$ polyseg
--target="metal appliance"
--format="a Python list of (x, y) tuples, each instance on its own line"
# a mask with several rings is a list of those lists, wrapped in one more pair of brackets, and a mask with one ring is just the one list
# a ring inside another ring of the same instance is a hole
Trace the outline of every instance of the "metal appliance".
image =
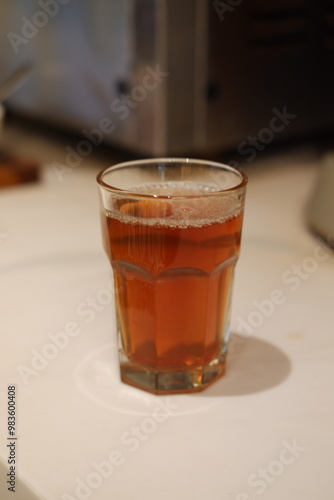
[(93, 2), (74, 0), (4, 0), (0, 7), (0, 27), (3, 41), (0, 51), (0, 60), (3, 78), (21, 64), (32, 63), (34, 67), (30, 80), (7, 101), (7, 106), (14, 111), (75, 132), (94, 146), (104, 142), (144, 155), (201, 155), (234, 148), (243, 159), (250, 162), (259, 150), (278, 141), (334, 130), (334, 101), (332, 97), (334, 82), (334, 0), (148, 0), (97, 0)]

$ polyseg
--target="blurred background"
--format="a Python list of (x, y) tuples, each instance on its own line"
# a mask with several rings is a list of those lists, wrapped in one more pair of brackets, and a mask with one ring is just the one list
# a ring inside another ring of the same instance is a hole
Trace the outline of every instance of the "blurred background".
[(332, 144), (334, 125), (334, 0), (181, 0), (40, 0), (2, 0), (0, 7), (0, 29), (2, 40), (0, 51), (1, 83), (23, 67), (26, 77), (10, 96), (4, 99), (8, 120), (19, 119), (77, 136), (80, 140), (76, 153), (83, 156), (92, 146), (108, 145), (139, 156), (170, 155), (205, 156), (230, 152), (235, 159), (251, 162), (258, 151), (297, 141), (315, 141), (327, 147)]
[(181, 0), (42, 0), (2, 0), (0, 7), (0, 31), (2, 38), (0, 53), (0, 118), (5, 125), (0, 152), (0, 186), (38, 180), (40, 176), (40, 162), (50, 164), (55, 177), (60, 181), (78, 166), (87, 163), (93, 165), (96, 158), (102, 158), (96, 170), (126, 159), (150, 156), (178, 156), (210, 158), (241, 167), (272, 155), (308, 148), (308, 155), (318, 157), (321, 167), (307, 215), (309, 225), (334, 247), (334, 156), (332, 152), (334, 125), (334, 0)]

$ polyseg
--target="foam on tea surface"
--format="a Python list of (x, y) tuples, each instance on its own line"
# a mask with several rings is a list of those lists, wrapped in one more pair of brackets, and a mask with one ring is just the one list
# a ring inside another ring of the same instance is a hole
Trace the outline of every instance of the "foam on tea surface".
[[(223, 194), (216, 196), (220, 191), (217, 186), (204, 184), (191, 181), (171, 181), (162, 183), (149, 183), (133, 187), (128, 190), (135, 195), (131, 198), (117, 198), (114, 202), (113, 210), (107, 212), (107, 216), (114, 218), (126, 223), (160, 226), (174, 228), (197, 227), (219, 223), (223, 223), (239, 215), (241, 211), (238, 207), (240, 203), (238, 192), (231, 196), (230, 192), (228, 198)], [(144, 197), (135, 197), (141, 195)]]

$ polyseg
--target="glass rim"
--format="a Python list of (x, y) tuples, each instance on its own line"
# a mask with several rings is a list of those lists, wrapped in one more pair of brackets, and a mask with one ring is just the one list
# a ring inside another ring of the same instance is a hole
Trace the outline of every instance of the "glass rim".
[[(158, 157), (155, 158), (132, 160), (115, 164), (108, 167), (99, 172), (96, 178), (98, 185), (108, 191), (116, 194), (138, 198), (161, 199), (186, 199), (221, 196), (236, 192), (243, 189), (248, 182), (248, 176), (241, 170), (229, 165), (215, 161), (196, 159), (185, 157)], [(160, 162), (168, 164), (187, 163), (200, 166), (218, 168), (239, 175), (240, 181), (237, 185), (229, 188), (221, 189), (211, 192), (193, 195), (170, 195), (152, 194), (132, 191), (131, 189), (123, 189), (104, 182), (103, 177), (114, 170), (131, 167), (145, 165), (152, 165)]]

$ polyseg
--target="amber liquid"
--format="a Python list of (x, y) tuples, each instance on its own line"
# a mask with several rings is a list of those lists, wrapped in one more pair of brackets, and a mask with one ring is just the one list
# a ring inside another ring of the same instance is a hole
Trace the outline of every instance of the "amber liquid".
[[(241, 212), (227, 220), (206, 219), (202, 224), (195, 221), (179, 224), (173, 220), (173, 206), (168, 204), (168, 210), (163, 210), (164, 219), (154, 216), (158, 214), (151, 210), (140, 210), (137, 204), (126, 203), (117, 215), (111, 213), (103, 214), (104, 245), (113, 268), (115, 285), (118, 323), (125, 355), (130, 362), (144, 366), (149, 370), (179, 371), (194, 367), (203, 366), (220, 357), (223, 350), (228, 328), (231, 290), (235, 265), (239, 252), (242, 218)], [(122, 215), (132, 209), (134, 216), (127, 219)]]

